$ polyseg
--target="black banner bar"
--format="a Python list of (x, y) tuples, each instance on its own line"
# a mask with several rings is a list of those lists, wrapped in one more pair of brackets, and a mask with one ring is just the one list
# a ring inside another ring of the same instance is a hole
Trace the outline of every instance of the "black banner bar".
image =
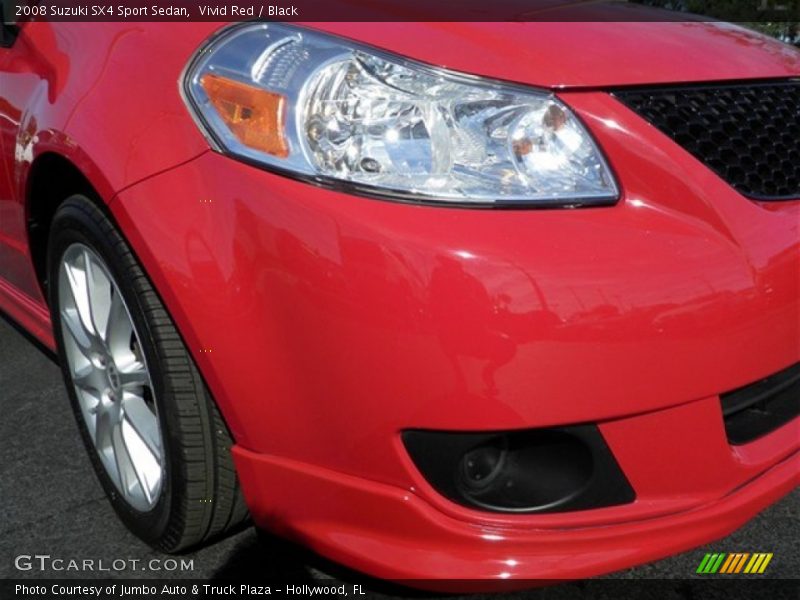
[(291, 21), (593, 21), (667, 21), (720, 20), (742, 22), (796, 23), (800, 20), (800, 0), (234, 0), (0, 0), (3, 4), (4, 21), (10, 22), (32, 19), (44, 19), (58, 21), (171, 21), (176, 22), (199, 21), (244, 21), (253, 19)]
[[(100, 579), (26, 580), (0, 580), (0, 599), (5, 600), (89, 600), (156, 600), (179, 599), (184, 600), (278, 598), (306, 598), (364, 600), (374, 598), (442, 598), (441, 593), (417, 591), (421, 588), (443, 588), (480, 591), (489, 587), (490, 581), (405, 581), (381, 584), (374, 590), (375, 581), (362, 584), (335, 580), (315, 580), (304, 582), (267, 581), (239, 582), (180, 579), (168, 580)], [(704, 576), (700, 578), (679, 580), (617, 579), (598, 579), (576, 582), (560, 582), (551, 580), (494, 582), (492, 586), (506, 585), (506, 589), (529, 589), (524, 592), (514, 592), (515, 598), (588, 600), (598, 598), (673, 598), (677, 600), (716, 598), (727, 600), (751, 600), (755, 598), (768, 598), (772, 600), (796, 600), (800, 591), (800, 581), (792, 579), (764, 579), (741, 576)], [(481, 596), (485, 598), (501, 598), (508, 595), (501, 592)]]

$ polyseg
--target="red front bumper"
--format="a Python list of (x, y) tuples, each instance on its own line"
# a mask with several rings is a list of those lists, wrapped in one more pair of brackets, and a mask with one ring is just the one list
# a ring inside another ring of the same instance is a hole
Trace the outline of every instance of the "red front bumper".
[[(624, 195), (615, 207), (574, 210), (487, 211), (402, 205), (326, 191), (259, 170), (211, 153), (126, 189), (110, 206), (175, 319), (235, 436), (240, 477), (256, 522), (291, 534), (332, 557), (377, 575), (396, 578), (555, 578), (588, 576), (663, 556), (725, 534), (798, 483), (798, 421), (750, 444), (732, 449), (726, 439), (717, 395), (758, 380), (800, 361), (800, 202), (757, 204), (742, 197), (684, 151), (605, 93), (563, 94), (591, 128), (619, 176)], [(420, 477), (401, 445), (398, 434), (405, 429), (502, 430), (566, 425), (596, 422), (637, 495), (633, 504), (587, 511), (533, 516), (494, 515), (459, 507), (443, 499)]]
[(605, 525), (581, 526), (579, 517), (574, 528), (538, 526), (533, 519), (521, 525), (482, 523), (480, 514), (464, 520), (441, 512), (412, 491), (354, 477), (302, 463), (254, 453), (237, 447), (234, 456), (256, 524), (305, 544), (324, 555), (372, 575), (420, 587), (453, 591), (533, 586), (539, 581), (586, 578), (662, 558), (726, 536), (800, 483), (800, 454), (796, 452), (732, 493), (659, 516), (640, 519), (625, 517), (625, 510), (613, 511), (619, 520), (611, 520)]

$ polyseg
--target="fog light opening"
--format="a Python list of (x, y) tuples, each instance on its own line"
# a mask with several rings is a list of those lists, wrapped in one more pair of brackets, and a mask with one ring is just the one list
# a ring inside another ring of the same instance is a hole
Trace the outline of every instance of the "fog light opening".
[(541, 509), (565, 504), (583, 492), (590, 483), (594, 469), (591, 451), (581, 440), (567, 433), (554, 431), (538, 431), (533, 436), (530, 432), (503, 434), (465, 452), (461, 460), (456, 486), (459, 492), (471, 503), (489, 509), (524, 511), (534, 507)]
[(635, 494), (595, 425), (582, 425), (559, 428), (487, 433), (470, 433), (423, 431), (405, 431), (403, 439), (411, 457), (424, 476), (440, 493), (459, 504), (494, 512), (543, 512), (586, 509), (632, 502)]

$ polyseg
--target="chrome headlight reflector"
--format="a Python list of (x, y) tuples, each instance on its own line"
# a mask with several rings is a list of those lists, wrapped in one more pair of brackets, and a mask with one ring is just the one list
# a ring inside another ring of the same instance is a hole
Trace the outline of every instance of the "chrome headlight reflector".
[(618, 187), (603, 155), (576, 116), (551, 93), (445, 71), (309, 29), (279, 23), (253, 23), (228, 28), (199, 52), (185, 74), (184, 88), (190, 108), (218, 149), (246, 161), (304, 179), (365, 194), (408, 200), (466, 205), (564, 205), (607, 204), (618, 199)]

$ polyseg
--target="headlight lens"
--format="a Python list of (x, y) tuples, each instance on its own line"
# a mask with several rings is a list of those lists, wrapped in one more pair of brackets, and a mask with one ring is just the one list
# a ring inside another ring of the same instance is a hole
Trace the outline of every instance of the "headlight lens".
[(220, 150), (253, 163), (324, 184), (346, 186), (353, 191), (408, 200), (477, 205), (518, 204), (547, 205), (576, 205), (614, 202), (618, 195), (617, 185), (601, 153), (578, 119), (552, 94), (449, 72), (355, 44), (333, 36), (285, 24), (259, 23), (230, 28), (200, 51), (186, 73), (185, 88), (191, 109)]

